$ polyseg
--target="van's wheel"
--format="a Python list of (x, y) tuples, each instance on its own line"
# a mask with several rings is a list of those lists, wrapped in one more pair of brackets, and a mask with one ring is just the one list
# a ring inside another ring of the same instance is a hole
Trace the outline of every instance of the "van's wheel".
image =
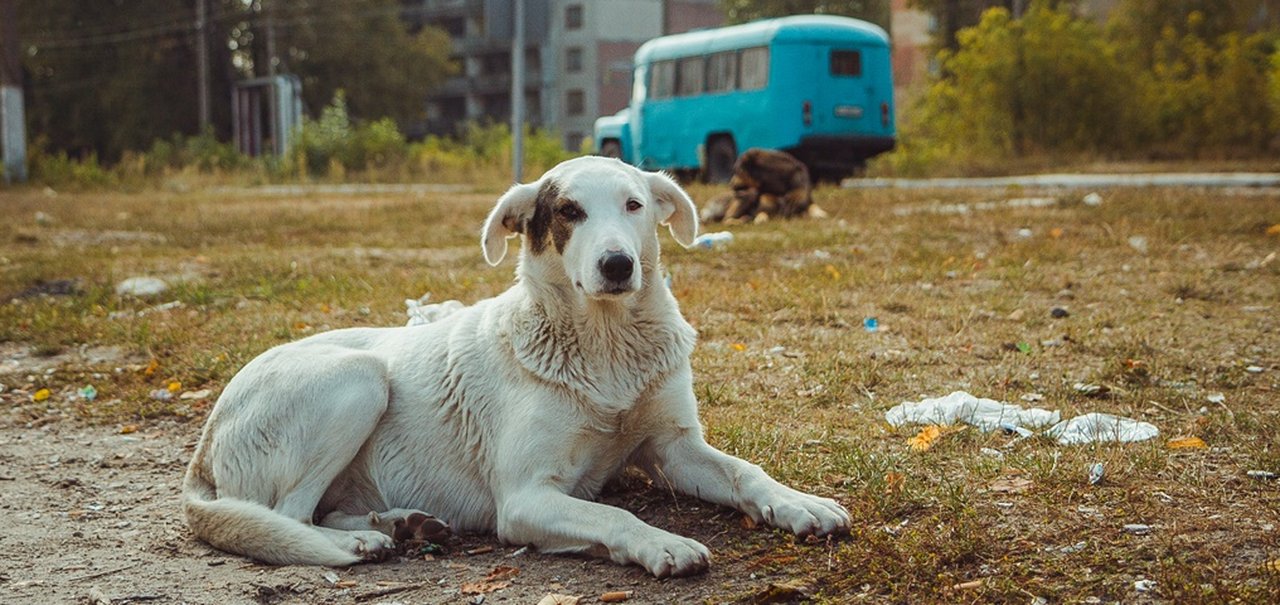
[(737, 158), (736, 147), (731, 137), (721, 136), (713, 139), (708, 143), (706, 153), (705, 180), (709, 183), (726, 183), (730, 181)]
[(622, 150), (619, 141), (613, 139), (609, 139), (602, 142), (600, 151), (600, 155), (604, 157), (615, 158), (621, 159), (622, 155)]

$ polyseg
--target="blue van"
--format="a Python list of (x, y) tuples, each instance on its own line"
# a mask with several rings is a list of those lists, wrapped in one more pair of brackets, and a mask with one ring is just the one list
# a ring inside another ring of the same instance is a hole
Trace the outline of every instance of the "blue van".
[(635, 53), (633, 94), (627, 110), (596, 120), (594, 138), (597, 153), (620, 158), (639, 167), (687, 173), (698, 171), (709, 182), (727, 182), (738, 154), (752, 146), (787, 151), (805, 163), (815, 179), (837, 180), (864, 166), (867, 159), (895, 147), (895, 131), (889, 37), (884, 30), (869, 22), (838, 16), (800, 15), (656, 38), (645, 43)]

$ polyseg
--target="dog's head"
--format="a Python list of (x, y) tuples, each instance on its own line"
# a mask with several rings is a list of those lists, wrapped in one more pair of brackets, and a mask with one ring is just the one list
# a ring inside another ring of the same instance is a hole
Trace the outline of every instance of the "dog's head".
[(613, 158), (586, 156), (563, 162), (532, 183), (515, 185), (500, 198), (482, 228), (482, 245), (486, 261), (495, 266), (506, 255), (508, 237), (523, 234), (526, 258), (543, 266), (560, 264), (567, 280), (585, 296), (595, 299), (621, 298), (641, 289), (643, 266), (655, 266), (658, 254), (655, 226), (665, 223), (681, 246), (690, 246), (697, 233), (697, 216), (693, 202), (674, 180), (662, 173), (645, 172)]

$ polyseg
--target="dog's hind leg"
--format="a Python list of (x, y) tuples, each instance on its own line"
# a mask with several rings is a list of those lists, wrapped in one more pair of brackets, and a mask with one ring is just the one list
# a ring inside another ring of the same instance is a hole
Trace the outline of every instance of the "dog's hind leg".
[[(216, 495), (188, 494), (188, 519), (209, 501), (246, 504), (239, 515), (218, 515), (216, 508), (192, 525), (200, 537), (220, 548), (276, 564), (313, 563), (336, 565), (380, 558), (395, 547), (392, 537), (371, 529), (343, 531), (311, 525), (317, 506), (328, 489), (351, 463), (377, 426), (389, 402), (385, 363), (374, 356), (334, 346), (283, 347), (256, 366), (249, 366), (229, 384), (219, 404), (217, 423), (205, 438), (210, 449), (205, 463), (216, 487)], [(279, 376), (291, 376), (290, 384), (281, 385)]]

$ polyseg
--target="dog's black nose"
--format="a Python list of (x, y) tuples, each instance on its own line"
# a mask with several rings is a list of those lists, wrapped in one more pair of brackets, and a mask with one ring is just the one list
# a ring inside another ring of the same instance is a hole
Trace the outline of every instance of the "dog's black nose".
[(601, 274), (608, 280), (614, 282), (620, 282), (628, 280), (632, 276), (633, 270), (633, 261), (628, 255), (621, 253), (608, 253), (599, 263)]

